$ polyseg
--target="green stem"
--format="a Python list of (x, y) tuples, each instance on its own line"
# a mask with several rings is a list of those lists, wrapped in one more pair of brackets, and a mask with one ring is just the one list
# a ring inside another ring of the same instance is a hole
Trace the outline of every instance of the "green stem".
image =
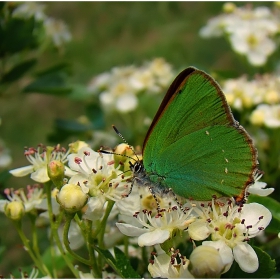
[(48, 272), (47, 270), (46, 272), (43, 266), (41, 261), (37, 258), (32, 250), (31, 245), (30, 247), (30, 242), (27, 238), (22, 230), (21, 223), (20, 221), (14, 221), (14, 224), (19, 235), (21, 239), (26, 250), (32, 259), (34, 263), (38, 268), (43, 275), (46, 276), (51, 276)]
[(51, 186), (52, 185), (50, 181), (45, 184), (46, 188), (47, 198), (48, 210), (50, 222), (52, 237), (53, 237), (60, 252), (66, 264), (77, 279), (79, 276), (78, 272), (74, 267), (71, 261), (64, 250), (58, 234), (58, 228), (59, 224), (55, 223), (53, 219), (52, 205)]
[(94, 254), (93, 246), (94, 244), (91, 232), (92, 232), (92, 221), (88, 220), (87, 222), (86, 233), (86, 243), (89, 254), (90, 261), (92, 268), (93, 273), (95, 278), (102, 278), (102, 274), (99, 266), (98, 265), (95, 253)]
[(70, 243), (69, 239), (68, 238), (68, 233), (70, 228), (71, 222), (75, 214), (76, 213), (69, 213), (65, 212), (66, 220), (64, 227), (63, 234), (63, 238), (64, 244), (67, 250), (74, 258), (83, 263), (89, 266), (91, 265), (90, 261), (80, 256), (73, 251), (72, 250), (69, 245)]
[[(38, 244), (38, 237), (35, 223), (36, 219), (31, 213), (29, 216), (29, 217), (31, 221), (32, 231), (32, 247), (37, 259), (41, 262), (42, 266), (47, 273), (48, 277), (49, 276), (53, 275), (51, 273), (46, 266), (43, 261), (41, 257), (41, 256)], [(54, 278), (58, 278), (57, 277), (56, 273), (53, 274)]]
[(104, 216), (99, 226), (99, 227), (95, 233), (95, 235), (96, 237), (98, 233), (99, 234), (98, 243), (99, 247), (103, 249), (105, 246), (104, 241), (104, 237), (107, 221), (108, 218), (111, 211), (113, 207), (115, 202), (110, 200), (109, 199), (107, 206)]

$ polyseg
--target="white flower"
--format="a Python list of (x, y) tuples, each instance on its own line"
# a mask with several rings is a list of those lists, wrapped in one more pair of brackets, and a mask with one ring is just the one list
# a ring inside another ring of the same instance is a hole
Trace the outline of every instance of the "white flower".
[(18, 201), (23, 203), (25, 210), (25, 212), (29, 212), (36, 208), (42, 201), (44, 199), (45, 195), (43, 192), (43, 187), (42, 189), (39, 185), (36, 185), (32, 186), (26, 186), (27, 194), (24, 191), (24, 189), (15, 190), (11, 189), (5, 189), (4, 192), (8, 199), (9, 200), (0, 200), (0, 211), (3, 211), (3, 206), (7, 203), (11, 201)]
[(110, 112), (113, 110), (123, 113), (134, 111), (138, 106), (142, 94), (158, 94), (169, 85), (174, 75), (170, 64), (166, 63), (164, 59), (160, 58), (157, 58), (138, 67), (133, 65), (121, 67), (113, 67), (110, 72), (98, 75), (90, 81), (88, 88), (90, 92), (99, 94), (100, 101), (105, 111)]
[[(156, 246), (157, 249), (157, 253), (151, 261), (148, 267), (148, 270), (153, 278), (157, 278), (178, 279), (176, 278), (185, 279), (191, 279), (195, 277), (189, 272), (189, 268), (188, 267), (190, 262), (186, 257), (181, 255), (178, 250), (172, 250), (172, 255), (170, 256), (165, 253), (160, 247), (161, 246)], [(180, 262), (178, 264), (178, 260), (179, 258)]]
[(138, 237), (138, 245), (142, 247), (145, 246), (151, 246), (157, 244), (163, 243), (168, 239), (173, 236), (174, 232), (177, 230), (183, 231), (187, 228), (189, 224), (196, 219), (191, 215), (191, 210), (186, 213), (182, 212), (182, 210), (177, 207), (172, 207), (171, 209), (167, 209), (161, 212), (156, 216), (152, 217), (150, 211), (144, 210), (142, 212), (134, 214), (135, 221), (135, 225), (128, 223), (116, 223), (116, 225), (122, 233), (128, 236), (134, 236)]
[(248, 60), (252, 65), (256, 66), (260, 66), (265, 64), (268, 56), (274, 52), (276, 48), (276, 43), (272, 39), (268, 38), (266, 33), (260, 31), (256, 32), (256, 25), (251, 25), (249, 26), (244, 26), (230, 35), (229, 38), (233, 48), (236, 52), (247, 56)]
[(253, 185), (249, 186), (248, 190), (247, 190), (249, 194), (255, 194), (261, 196), (267, 196), (271, 194), (274, 190), (274, 188), (266, 188), (266, 185), (268, 185), (264, 182), (259, 182), (259, 180), (262, 176), (262, 174), (260, 174), (254, 178), (255, 182)]
[(68, 29), (68, 28), (64, 22), (63, 21), (51, 18), (47, 18), (44, 22), (45, 27), (47, 36), (48, 36), (52, 39), (53, 43), (56, 47), (58, 47), (62, 46), (65, 42), (69, 42), (70, 41), (72, 36)]
[[(68, 160), (66, 158), (68, 154), (64, 149), (60, 149), (59, 145), (53, 148), (51, 147), (44, 148), (46, 147), (38, 146), (38, 149), (30, 148), (24, 152), (27, 159), (31, 164), (27, 166), (11, 170), (10, 171), (11, 174), (16, 177), (22, 177), (31, 174), (31, 178), (35, 181), (40, 183), (44, 183), (50, 180), (48, 174), (47, 167), (48, 163), (54, 160), (58, 160), (64, 163)], [(65, 175), (72, 174), (69, 168), (65, 166)], [(43, 151), (40, 150), (43, 149)]]
[(124, 94), (118, 98), (115, 105), (117, 110), (120, 112), (127, 112), (135, 110), (138, 104), (138, 100), (135, 95), (127, 93), (128, 94)]
[(273, 13), (266, 7), (257, 7), (253, 9), (252, 6), (238, 7), (227, 3), (224, 7), (225, 13), (209, 20), (206, 26), (203, 27), (200, 31), (200, 35), (205, 38), (210, 37), (216, 37), (224, 35), (228, 38), (234, 50), (238, 53), (245, 55), (250, 63), (256, 66), (260, 66), (265, 64), (268, 56), (272, 54), (276, 49), (276, 44), (273, 37), (279, 32), (279, 23), (280, 23), (278, 15)]
[(250, 120), (252, 124), (259, 125), (264, 125), (270, 128), (276, 128), (280, 127), (280, 104), (275, 105), (261, 104), (257, 106), (257, 107), (252, 113), (250, 117)]
[(12, 16), (14, 17), (26, 19), (30, 18), (30, 17), (34, 16), (37, 21), (41, 21), (45, 19), (46, 17), (46, 15), (44, 13), (45, 5), (40, 4), (35, 2), (26, 2), (22, 4), (21, 4), (13, 11)]
[[(197, 240), (201, 240), (206, 238), (208, 233), (201, 239), (201, 235), (197, 235), (199, 226), (202, 232), (210, 232), (212, 241), (204, 241), (202, 245), (214, 246), (215, 248), (219, 247), (220, 250), (227, 250), (226, 247), (232, 248), (232, 253), (234, 258), (244, 272), (252, 273), (258, 269), (258, 259), (256, 254), (252, 248), (247, 242), (249, 239), (254, 237), (264, 230), (271, 221), (272, 216), (269, 210), (262, 205), (257, 203), (246, 204), (242, 206), (233, 205), (233, 202), (219, 200), (216, 204), (213, 199), (212, 206), (202, 207), (200, 211), (198, 208), (193, 209), (202, 217), (190, 225), (188, 230), (192, 239)], [(197, 221), (200, 223), (198, 227), (196, 226)], [(205, 223), (201, 223), (204, 219)]]
[(1, 138), (0, 141), (0, 168), (4, 168), (10, 165), (12, 161), (12, 160), (9, 149), (7, 149), (5, 144), (2, 140)]
[(117, 175), (121, 173), (118, 169), (114, 167), (114, 155), (97, 153), (88, 147), (82, 147), (77, 154), (71, 154), (68, 156), (70, 168), (78, 173), (71, 177), (68, 183), (78, 185), (82, 188), (83, 192), (90, 196), (87, 206), (88, 206), (87, 210), (85, 214), (86, 218), (91, 220), (95, 220), (101, 217), (103, 212), (105, 202), (108, 200), (112, 200), (117, 201), (123, 199), (129, 191), (129, 185), (122, 176)]

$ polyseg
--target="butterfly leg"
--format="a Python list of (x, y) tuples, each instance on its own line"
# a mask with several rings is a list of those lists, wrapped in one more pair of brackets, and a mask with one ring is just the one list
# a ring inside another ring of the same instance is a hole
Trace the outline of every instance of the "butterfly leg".
[(186, 210), (182, 207), (182, 205), (179, 201), (177, 196), (176, 195), (173, 191), (171, 187), (170, 189), (169, 187), (168, 192), (172, 194), (177, 204), (183, 213), (186, 214)]
[(148, 188), (153, 197), (156, 202), (157, 206), (157, 212), (160, 213), (160, 209), (161, 210), (159, 202), (157, 197), (155, 193), (153, 188), (152, 187), (148, 185)]

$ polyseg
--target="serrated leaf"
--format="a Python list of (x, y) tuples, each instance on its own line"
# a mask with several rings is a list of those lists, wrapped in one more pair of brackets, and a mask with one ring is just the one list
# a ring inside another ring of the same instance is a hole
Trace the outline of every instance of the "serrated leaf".
[(113, 256), (108, 250), (104, 250), (97, 247), (95, 247), (95, 251), (96, 249), (106, 260), (109, 265), (114, 269), (117, 274), (123, 278), (130, 278), (141, 279), (140, 274), (139, 276), (137, 272), (135, 272), (126, 256), (124, 254), (120, 249), (116, 248), (114, 250), (115, 256), (116, 254), (116, 260)]
[(257, 271), (253, 273), (247, 273), (240, 269), (240, 267), (235, 263), (233, 264), (231, 268), (227, 273), (223, 274), (221, 278), (248, 278), (252, 279), (252, 278), (256, 279), (263, 278), (269, 278), (273, 276), (276, 270), (276, 264), (275, 260), (272, 260), (270, 256), (264, 251), (257, 247), (253, 246), (252, 246), (256, 253), (258, 257), (259, 263), (259, 267)]
[(115, 247), (114, 250), (115, 255), (116, 259), (117, 266), (125, 278), (141, 278), (139, 274), (134, 270), (129, 261), (127, 257), (119, 248)]
[(15, 66), (8, 72), (3, 75), (1, 82), (5, 83), (10, 82), (12, 82), (20, 78), (37, 63), (37, 59), (31, 59), (20, 63)]

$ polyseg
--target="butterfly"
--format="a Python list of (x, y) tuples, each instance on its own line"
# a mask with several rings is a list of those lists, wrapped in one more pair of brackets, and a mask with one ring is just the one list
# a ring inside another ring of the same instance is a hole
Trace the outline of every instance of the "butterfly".
[(167, 192), (170, 190), (183, 198), (198, 200), (210, 200), (214, 197), (234, 197), (237, 203), (243, 203), (247, 187), (254, 183), (254, 178), (258, 172), (257, 151), (250, 136), (246, 131), (234, 118), (224, 95), (220, 87), (212, 77), (204, 72), (193, 67), (189, 67), (181, 72), (175, 79), (169, 88), (149, 128), (143, 143), (143, 159), (130, 164), (134, 179), (148, 186), (152, 192), (157, 191)]

